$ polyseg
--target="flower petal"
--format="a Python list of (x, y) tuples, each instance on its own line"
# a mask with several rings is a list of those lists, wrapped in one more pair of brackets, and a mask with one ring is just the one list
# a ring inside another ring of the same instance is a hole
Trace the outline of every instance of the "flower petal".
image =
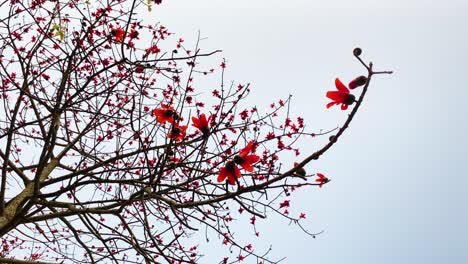
[(338, 103), (335, 102), (331, 102), (327, 104), (326, 107), (327, 108), (329, 108)]
[(229, 173), (227, 177), (227, 180), (230, 185), (235, 185), (236, 183), (236, 176), (231, 173)]
[(344, 102), (346, 99), (346, 94), (339, 91), (328, 91), (326, 95), (328, 98), (333, 100), (339, 103)]
[(222, 167), (220, 170), (219, 175), (218, 173), (217, 181), (220, 183), (224, 181), (229, 174), (227, 169), (226, 167)]
[(192, 123), (194, 123), (191, 125), (197, 128), (200, 128), (200, 120), (198, 118), (194, 117), (190, 118), (192, 119)]
[(243, 157), (244, 159), (252, 150), (253, 146), (252, 141), (250, 142), (239, 152), (239, 156)]
[(244, 163), (240, 165), (243, 169), (249, 172), (252, 172), (253, 170), (253, 166), (252, 168), (251, 164), (247, 163)]
[(349, 93), (349, 89), (338, 79), (340, 78), (336, 78), (335, 81), (335, 85), (338, 90), (345, 93)]
[(241, 177), (241, 173), (238, 167), (236, 165), (234, 168), (235, 175), (238, 179), (239, 178)]
[(246, 171), (251, 172), (253, 171), (253, 167), (251, 165), (259, 161), (260, 157), (256, 155), (249, 155), (244, 157), (244, 163), (240, 165), (246, 170)]

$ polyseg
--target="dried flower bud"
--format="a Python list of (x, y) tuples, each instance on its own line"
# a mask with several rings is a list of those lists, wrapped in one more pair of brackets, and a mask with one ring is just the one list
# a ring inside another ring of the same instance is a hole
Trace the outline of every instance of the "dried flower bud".
[(353, 52), (354, 56), (358, 56), (357, 57), (361, 55), (362, 51), (360, 47), (359, 49), (358, 47), (354, 49)]
[[(306, 172), (304, 168), (302, 167), (296, 169), (296, 174), (300, 176), (306, 176)], [(294, 163), (294, 166), (297, 167), (298, 163)]]
[(354, 89), (361, 86), (365, 85), (367, 81), (367, 77), (365, 76), (359, 76), (350, 82), (348, 86), (349, 86), (350, 89)]

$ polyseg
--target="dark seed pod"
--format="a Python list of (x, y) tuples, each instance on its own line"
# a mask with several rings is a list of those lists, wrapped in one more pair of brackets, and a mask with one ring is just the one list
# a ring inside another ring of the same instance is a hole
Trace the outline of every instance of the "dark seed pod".
[(367, 77), (365, 76), (359, 76), (350, 82), (348, 86), (349, 86), (350, 89), (354, 89), (361, 86), (365, 85), (367, 81)]
[(353, 52), (354, 56), (358, 56), (357, 57), (361, 55), (362, 51), (361, 48), (358, 47), (354, 49)]

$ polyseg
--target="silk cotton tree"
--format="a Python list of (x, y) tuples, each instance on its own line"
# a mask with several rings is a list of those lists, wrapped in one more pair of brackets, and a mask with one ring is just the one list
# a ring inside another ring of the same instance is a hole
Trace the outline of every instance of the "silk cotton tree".
[[(350, 112), (341, 127), (321, 133), (306, 130), (303, 119), (289, 113), (290, 96), (263, 109), (243, 104), (250, 91), (250, 85), (225, 81), (226, 62), (220, 58), (215, 65), (205, 59), (218, 56), (219, 50), (203, 51), (198, 42), (188, 45), (161, 24), (148, 24), (137, 15), (158, 7), (161, 1), (140, 2), (127, 0), (91, 1), (14, 1), (1, 3), (0, 32), (0, 103), (3, 110), (0, 116), (0, 232), (1, 240), (0, 263), (195, 263), (203, 260), (193, 236), (200, 232), (208, 232), (219, 238), (210, 242), (226, 245), (226, 255), (220, 262), (231, 263), (250, 258), (258, 263), (275, 263), (264, 251), (258, 250), (251, 244), (240, 244), (230, 227), (235, 218), (247, 218), (252, 226), (269, 214), (278, 214), (303, 228), (304, 213), (294, 215), (289, 212), (292, 190), (322, 187), (330, 181), (323, 173), (306, 171), (303, 166), (316, 160), (334, 145), (347, 128), (363, 100), (373, 75), (387, 72), (376, 72), (360, 58), (360, 50), (356, 48), (354, 56), (364, 65), (367, 74), (352, 81), (348, 87), (337, 79), (337, 90), (326, 94), (332, 101), (328, 106), (340, 104), (342, 109)], [(325, 135), (331, 139), (314, 153), (301, 154), (297, 142)], [(204, 80), (215, 80), (218, 88), (197, 85)], [(348, 88), (362, 87), (359, 97), (352, 96)]]

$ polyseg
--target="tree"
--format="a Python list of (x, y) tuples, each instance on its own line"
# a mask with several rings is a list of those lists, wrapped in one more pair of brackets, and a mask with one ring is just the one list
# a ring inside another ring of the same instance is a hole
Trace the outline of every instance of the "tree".
[[(327, 107), (337, 104), (344, 110), (352, 106), (347, 119), (340, 128), (321, 133), (307, 132), (302, 117), (293, 117), (289, 111), (290, 97), (272, 104), (267, 112), (241, 104), (251, 91), (249, 84), (225, 83), (226, 61), (211, 69), (200, 64), (203, 59), (220, 51), (202, 52), (197, 41), (193, 50), (186, 47), (183, 39), (173, 40), (171, 31), (159, 24), (149, 25), (139, 20), (137, 15), (162, 1), (139, 2), (135, 0), (85, 1), (18, 1), (2, 2), (0, 64), (2, 114), (0, 121), (1, 131), (0, 234), (2, 238), (1, 263), (196, 263), (202, 256), (191, 236), (202, 229), (219, 235), (220, 241), (232, 250), (232, 256), (222, 259), (224, 263), (240, 261), (247, 257), (255, 258), (259, 263), (273, 263), (264, 252), (256, 252), (251, 246), (238, 243), (229, 226), (235, 214), (248, 214), (252, 225), (268, 213), (277, 213), (303, 228), (300, 221), (305, 215), (292, 216), (288, 211), (290, 203), (289, 194), (297, 188), (320, 187), (330, 181), (323, 173), (306, 173), (304, 166), (322, 155), (334, 145), (347, 128), (362, 102), (373, 75), (391, 72), (376, 72), (360, 58), (361, 49), (355, 49), (354, 54), (367, 70), (367, 76), (359, 76), (347, 86), (336, 79), (337, 90), (326, 93), (332, 101)], [(299, 158), (298, 143), (304, 138), (329, 135), (329, 143), (293, 165), (281, 161), (289, 157)], [(199, 79), (219, 78), (219, 89), (209, 90), (196, 86)], [(350, 90), (362, 86), (361, 95), (356, 99)]]

